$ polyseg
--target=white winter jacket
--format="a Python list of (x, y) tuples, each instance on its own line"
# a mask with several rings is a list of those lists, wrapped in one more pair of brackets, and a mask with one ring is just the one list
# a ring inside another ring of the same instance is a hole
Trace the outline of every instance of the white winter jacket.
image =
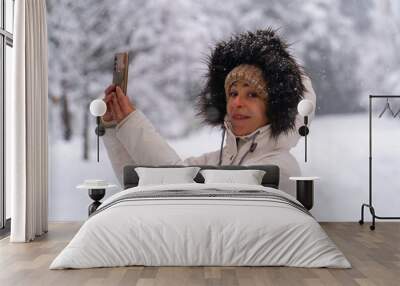
[[(104, 144), (116, 175), (121, 185), (123, 185), (122, 179), (123, 167), (128, 164), (145, 165), (218, 165), (220, 158), (220, 149), (197, 157), (192, 157), (182, 160), (157, 131), (151, 123), (140, 110), (135, 110), (113, 129), (107, 129), (103, 139)], [(303, 123), (303, 117), (299, 115), (296, 118), (296, 129), (286, 135), (280, 135), (277, 140), (273, 140), (270, 135), (270, 125), (268, 124), (245, 136), (236, 137), (231, 130), (229, 123), (225, 122), (226, 132), (226, 142), (222, 150), (222, 165), (257, 165), (274, 164), (280, 166), (280, 189), (295, 196), (295, 183), (289, 180), (289, 176), (299, 176), (301, 172), (297, 161), (289, 151), (296, 145), (300, 137), (297, 130)], [(309, 78), (303, 76), (303, 82), (306, 88), (304, 98), (311, 99), (316, 107), (316, 96)], [(251, 150), (252, 143), (256, 143), (256, 149)], [(309, 123), (314, 116), (314, 112), (309, 117)]]

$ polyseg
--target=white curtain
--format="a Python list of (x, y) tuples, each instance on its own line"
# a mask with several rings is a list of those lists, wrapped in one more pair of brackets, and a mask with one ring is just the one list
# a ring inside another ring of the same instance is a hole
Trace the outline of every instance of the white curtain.
[(7, 152), (6, 163), (9, 167), (8, 178), (11, 191), (11, 231), (10, 242), (26, 242), (30, 241), (46, 232), (48, 228), (48, 141), (47, 137), (48, 123), (48, 72), (46, 6), (45, 0), (19, 0), (15, 2), (14, 43), (14, 59), (13, 86), (14, 93), (9, 100), (10, 105), (6, 119), (7, 125), (7, 137), (6, 148)]

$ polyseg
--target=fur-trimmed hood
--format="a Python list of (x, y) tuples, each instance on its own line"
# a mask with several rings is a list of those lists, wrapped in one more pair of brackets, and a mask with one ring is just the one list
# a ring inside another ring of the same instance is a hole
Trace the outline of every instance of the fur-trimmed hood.
[(262, 70), (264, 78), (267, 83), (267, 117), (270, 123), (272, 137), (276, 138), (282, 133), (287, 133), (294, 129), (297, 112), (297, 104), (303, 97), (305, 90), (302, 80), (302, 69), (288, 51), (288, 45), (278, 37), (275, 31), (270, 28), (263, 30), (258, 30), (255, 32), (248, 32), (233, 36), (228, 40), (217, 43), (210, 56), (207, 60), (208, 66), (207, 80), (205, 86), (199, 95), (198, 100), (198, 105), (199, 115), (201, 115), (206, 123), (216, 126), (223, 125), (226, 112), (226, 99), (224, 85), (225, 79), (229, 72), (237, 66), (243, 64), (248, 64), (257, 66)]

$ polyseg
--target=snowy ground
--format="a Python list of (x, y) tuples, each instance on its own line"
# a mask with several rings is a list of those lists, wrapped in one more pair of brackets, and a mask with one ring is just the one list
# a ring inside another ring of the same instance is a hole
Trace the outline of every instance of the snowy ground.
[[(314, 207), (311, 212), (320, 221), (358, 221), (360, 216), (360, 207), (363, 202), (368, 202), (368, 114), (363, 114), (344, 116), (328, 116), (317, 118), (312, 124), (309, 138), (308, 163), (304, 163), (304, 143), (302, 139), (293, 152), (299, 162), (304, 175), (317, 176), (321, 178), (315, 185), (315, 198)], [(91, 202), (85, 190), (79, 190), (74, 188), (85, 179), (104, 179), (117, 184), (117, 182), (103, 146), (101, 146), (100, 163), (96, 162), (96, 151), (94, 147), (90, 162), (85, 162), (81, 160), (82, 141), (76, 140), (67, 144), (63, 142), (54, 143), (50, 146), (49, 219), (53, 221), (70, 221), (83, 220), (87, 218), (87, 207)], [(400, 216), (400, 168), (396, 166), (400, 159), (400, 146), (399, 119), (385, 118), (380, 119), (374, 118), (373, 135), (374, 144), (373, 155), (373, 197), (376, 213), (380, 216)], [(218, 149), (220, 142), (220, 132), (216, 129), (203, 129), (195, 136), (176, 141), (169, 142), (182, 158)], [(118, 190), (107, 191), (107, 197)], [(94, 136), (91, 144), (97, 143)], [(371, 219), (368, 212), (367, 220)]]

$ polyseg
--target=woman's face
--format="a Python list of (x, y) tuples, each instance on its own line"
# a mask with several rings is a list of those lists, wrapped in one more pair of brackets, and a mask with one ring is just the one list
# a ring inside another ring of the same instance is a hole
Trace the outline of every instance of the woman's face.
[(240, 80), (231, 85), (227, 99), (227, 114), (232, 126), (233, 132), (236, 136), (243, 136), (249, 134), (268, 123), (268, 120), (266, 116), (266, 101), (264, 96), (256, 93), (254, 88), (253, 88), (245, 81)]

